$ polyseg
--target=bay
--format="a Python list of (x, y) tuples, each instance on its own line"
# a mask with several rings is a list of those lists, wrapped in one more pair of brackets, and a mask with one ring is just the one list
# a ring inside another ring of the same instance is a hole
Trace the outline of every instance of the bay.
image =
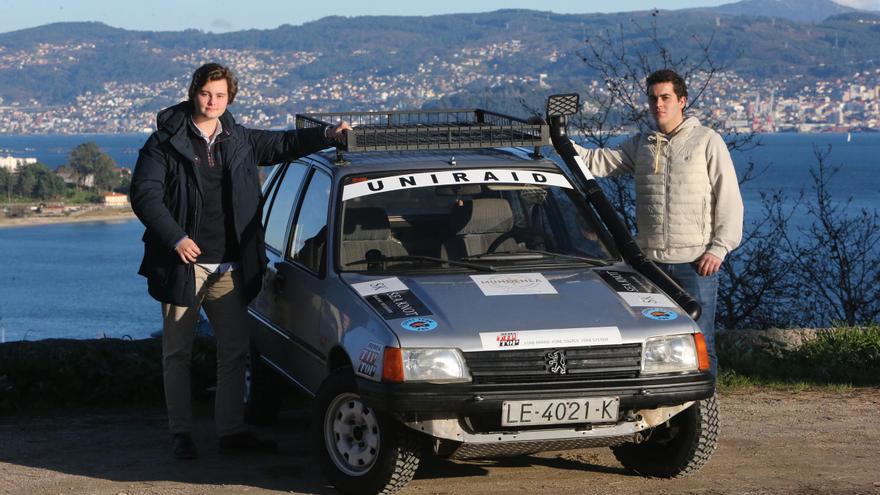
[(161, 328), (161, 306), (147, 295), (145, 280), (136, 273), (143, 251), (141, 239), (143, 227), (138, 220), (116, 221), (5, 228), (0, 229), (0, 252), (4, 256), (0, 267), (0, 324), (5, 341), (65, 338), (129, 337), (140, 339)]
[[(145, 280), (136, 274), (142, 253), (142, 225), (136, 220), (125, 221), (7, 228), (0, 229), (0, 248), (4, 261), (0, 266), (0, 336), (7, 341), (55, 338), (94, 338), (98, 336), (144, 338), (162, 326), (159, 304), (147, 295)], [(743, 185), (742, 192), (746, 208), (746, 223), (755, 220), (760, 214), (760, 196), (762, 192), (780, 190), (789, 198), (787, 204), (792, 205), (800, 191), (809, 189), (811, 167), (815, 166), (814, 149), (831, 149), (827, 161), (829, 165), (840, 165), (840, 170), (832, 180), (830, 189), (835, 201), (842, 203), (851, 197), (850, 211), (854, 214), (861, 208), (880, 211), (880, 133), (859, 133), (847, 140), (846, 134), (776, 134), (759, 136), (760, 147), (732, 154), (740, 176), (751, 160), (763, 174)], [(0, 155), (31, 156), (54, 168), (65, 163), (71, 149), (85, 141), (94, 141), (122, 166), (132, 167), (147, 135), (126, 135), (34, 136), (0, 136)], [(793, 220), (800, 225), (809, 222), (802, 205)]]
[(69, 154), (76, 146), (88, 142), (94, 142), (116, 162), (117, 166), (133, 169), (137, 159), (138, 152), (149, 136), (148, 134), (73, 134), (69, 135), (0, 135), (0, 157), (9, 155), (22, 158), (27, 157), (35, 158), (53, 170), (69, 162)]

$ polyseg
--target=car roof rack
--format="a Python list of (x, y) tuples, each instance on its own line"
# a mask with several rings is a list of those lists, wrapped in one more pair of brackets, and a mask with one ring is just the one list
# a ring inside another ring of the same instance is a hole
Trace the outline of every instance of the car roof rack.
[(301, 129), (337, 124), (341, 121), (349, 122), (353, 129), (346, 133), (346, 141), (337, 146), (337, 164), (347, 163), (342, 152), (363, 152), (417, 150), (451, 150), (508, 147), (535, 147), (534, 159), (541, 158), (539, 147), (550, 144), (548, 125), (530, 124), (525, 120), (482, 109), (451, 109), (446, 110), (419, 110), (296, 114), (296, 128)]

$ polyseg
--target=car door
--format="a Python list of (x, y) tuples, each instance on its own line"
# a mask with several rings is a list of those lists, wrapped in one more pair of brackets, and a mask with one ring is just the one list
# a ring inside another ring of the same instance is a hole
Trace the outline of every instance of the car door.
[(326, 282), (329, 205), (332, 181), (329, 174), (318, 168), (312, 168), (309, 179), (296, 212), (289, 236), (290, 240), (284, 260), (275, 264), (276, 273), (273, 288), (276, 293), (275, 317), (294, 345), (294, 351), (285, 357), (284, 366), (297, 371), (297, 377), (308, 390), (316, 391), (325, 373), (326, 351), (329, 343), (322, 340), (320, 329)]
[(266, 193), (268, 198), (263, 209), (263, 222), (265, 233), (266, 252), (268, 261), (260, 292), (250, 304), (249, 312), (256, 321), (255, 331), (251, 331), (251, 338), (262, 356), (279, 367), (286, 360), (285, 356), (293, 345), (288, 333), (285, 329), (283, 316), (288, 310), (287, 301), (278, 290), (280, 281), (278, 277), (278, 267), (283, 261), (299, 197), (309, 171), (309, 165), (299, 162), (293, 162), (278, 171), (279, 177), (274, 185)]

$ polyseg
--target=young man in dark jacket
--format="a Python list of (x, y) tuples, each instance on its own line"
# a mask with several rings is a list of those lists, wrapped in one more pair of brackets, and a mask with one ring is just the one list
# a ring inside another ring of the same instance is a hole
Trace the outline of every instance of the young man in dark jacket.
[(131, 186), (131, 204), (146, 229), (143, 239), (146, 249), (139, 273), (147, 278), (149, 294), (163, 304), (163, 365), (165, 394), (175, 458), (196, 458), (197, 451), (191, 435), (190, 370), (192, 343), (200, 307), (205, 309), (217, 338), (217, 387), (215, 403), (215, 421), (221, 450), (240, 449), (275, 450), (274, 442), (259, 439), (245, 428), (243, 418), (244, 372), (249, 343), (245, 322), (246, 307), (259, 291), (266, 262), (259, 206), (261, 189), (257, 166), (279, 163), (315, 152), (342, 138), (349, 125), (289, 131), (266, 131), (249, 129), (237, 124), (226, 107), (234, 101), (238, 88), (236, 78), (229, 69), (213, 62), (195, 70), (188, 92), (189, 99), (158, 113), (157, 128), (140, 151)]

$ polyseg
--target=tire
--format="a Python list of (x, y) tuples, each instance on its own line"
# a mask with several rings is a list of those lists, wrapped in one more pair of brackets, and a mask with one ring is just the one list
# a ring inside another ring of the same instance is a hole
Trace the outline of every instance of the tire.
[(673, 417), (666, 423), (647, 431), (647, 439), (639, 443), (629, 443), (612, 447), (613, 454), (624, 467), (637, 473), (648, 477), (669, 478), (685, 477), (697, 472), (706, 464), (715, 450), (720, 430), (718, 399), (714, 394), (711, 398), (696, 402), (692, 406)]
[(283, 379), (273, 370), (260, 360), (259, 354), (252, 349), (245, 373), (245, 423), (257, 426), (267, 426), (273, 424), (280, 414), (282, 398), (285, 386)]
[(345, 368), (336, 371), (326, 380), (319, 391), (316, 399), (314, 437), (315, 445), (323, 472), (338, 491), (347, 494), (392, 494), (404, 487), (413, 477), (419, 464), (419, 451), (415, 435), (387, 415), (366, 406), (357, 393), (351, 369)]

